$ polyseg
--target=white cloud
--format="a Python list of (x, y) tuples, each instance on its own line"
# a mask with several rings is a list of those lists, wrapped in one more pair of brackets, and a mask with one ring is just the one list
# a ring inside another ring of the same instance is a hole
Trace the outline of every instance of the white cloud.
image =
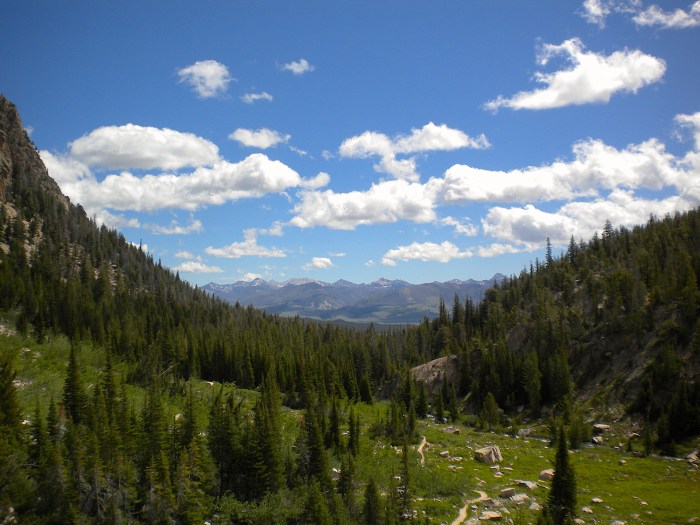
[(584, 0), (582, 7), (581, 15), (589, 22), (603, 28), (607, 17), (614, 13), (627, 14), (636, 25), (644, 27), (659, 27), (663, 29), (682, 29), (700, 26), (700, 1), (697, 0), (691, 4), (687, 10), (679, 8), (668, 11), (655, 4), (644, 8), (641, 0)]
[(410, 135), (399, 135), (393, 139), (384, 134), (370, 131), (344, 140), (339, 149), (340, 157), (361, 158), (380, 156), (380, 162), (374, 166), (375, 171), (389, 174), (398, 179), (416, 181), (420, 178), (416, 172), (415, 158), (401, 159), (396, 159), (397, 154), (408, 154), (432, 151), (446, 151), (464, 148), (481, 149), (489, 148), (490, 144), (487, 138), (482, 134), (476, 137), (471, 137), (462, 131), (448, 127), (444, 124), (438, 125), (431, 122), (419, 129), (413, 128)]
[(172, 221), (171, 226), (153, 225), (148, 226), (154, 234), (177, 235), (185, 235), (193, 233), (199, 233), (203, 231), (203, 224), (198, 220), (193, 220), (189, 225), (183, 226), (179, 225), (177, 221)]
[(448, 203), (477, 201), (496, 202), (521, 202), (541, 200), (568, 200), (584, 196), (595, 196), (600, 189), (612, 189), (617, 187), (658, 189), (679, 183), (679, 173), (676, 159), (665, 151), (664, 145), (654, 139), (619, 150), (600, 141), (590, 139), (573, 145), (574, 161), (557, 161), (549, 165), (514, 170), (507, 172), (486, 170), (464, 165), (455, 165), (448, 169), (440, 182), (442, 199)]
[(289, 146), (290, 151), (291, 151), (302, 157), (306, 157), (310, 155), (307, 151), (294, 146)]
[(471, 250), (466, 250), (462, 251), (452, 243), (447, 240), (439, 244), (431, 242), (420, 243), (416, 242), (405, 246), (400, 246), (386, 252), (383, 257), (382, 264), (386, 266), (397, 266), (397, 260), (403, 261), (418, 260), (426, 262), (428, 261), (446, 263), (454, 259), (462, 259), (471, 257), (473, 254)]
[(90, 166), (111, 169), (152, 169), (175, 170), (188, 166), (196, 167), (212, 164), (220, 160), (218, 147), (209, 141), (190, 133), (184, 133), (165, 128), (145, 127), (132, 124), (120, 126), (108, 126), (98, 128), (69, 144), (71, 158)]
[(444, 218), (439, 221), (441, 225), (451, 226), (455, 228), (455, 233), (459, 235), (471, 236), (475, 236), (478, 232), (478, 228), (472, 224), (462, 222), (449, 216)]
[(681, 114), (676, 116), (674, 120), (679, 125), (684, 128), (688, 128), (694, 133), (694, 137), (695, 147), (696, 151), (700, 151), (700, 112), (691, 115)]
[(207, 247), (205, 250), (206, 253), (213, 256), (225, 258), (238, 258), (251, 256), (262, 257), (274, 257), (281, 258), (286, 257), (286, 252), (280, 249), (263, 247), (257, 244), (257, 235), (258, 231), (255, 229), (249, 229), (244, 231), (244, 241), (240, 242), (235, 242), (227, 246), (221, 248)]
[(527, 205), (522, 208), (512, 208), (492, 207), (482, 221), (482, 227), (485, 234), (506, 242), (522, 244), (543, 244), (548, 236), (554, 244), (565, 243), (576, 230), (576, 223), (571, 218), (557, 214), (543, 212), (532, 205)]
[(229, 72), (226, 66), (214, 60), (199, 61), (178, 71), (180, 82), (185, 82), (191, 86), (200, 98), (210, 98), (220, 96), (226, 93), (228, 85), (234, 78), (230, 76)]
[(610, 14), (611, 10), (609, 3), (605, 0), (585, 0), (583, 3), (581, 15), (589, 22), (597, 25), (602, 28), (605, 26), (606, 17)]
[(700, 201), (696, 200), (692, 201), (679, 196), (673, 196), (661, 199), (645, 199), (635, 196), (633, 192), (619, 189), (610, 193), (607, 197), (594, 200), (570, 202), (553, 212), (547, 212), (530, 205), (520, 208), (511, 208), (493, 207), (481, 222), (485, 233), (504, 242), (522, 245), (524, 251), (530, 251), (538, 246), (544, 246), (547, 236), (554, 245), (565, 245), (572, 235), (576, 238), (590, 239), (594, 232), (602, 230), (605, 220), (610, 220), (613, 225), (629, 227), (646, 222), (651, 215), (661, 217), (696, 206)]
[(315, 66), (311, 65), (306, 59), (302, 58), (301, 59), (284, 64), (281, 67), (282, 70), (289, 71), (298, 76), (311, 71), (315, 70)]
[(337, 193), (332, 190), (320, 192), (302, 192), (300, 196), (301, 200), (293, 209), (294, 216), (290, 221), (292, 225), (302, 228), (324, 226), (332, 229), (351, 230), (360, 225), (383, 223), (393, 223), (399, 220), (408, 220), (421, 223), (432, 222), (436, 218), (434, 210), (436, 191), (433, 183), (425, 184), (411, 183), (404, 180), (391, 180), (375, 184), (367, 191), (354, 191), (346, 193)]
[(240, 281), (246, 282), (250, 282), (255, 280), (258, 279), (263, 279), (263, 275), (251, 272), (248, 272), (243, 275), (240, 279)]
[(307, 271), (313, 269), (324, 269), (329, 268), (334, 266), (330, 258), (322, 257), (313, 257), (311, 262), (304, 264), (302, 268)]
[(688, 11), (678, 8), (673, 11), (666, 11), (654, 4), (636, 14), (633, 19), (636, 24), (642, 26), (658, 26), (664, 29), (680, 29), (696, 27), (700, 26), (700, 1), (695, 1), (690, 7)]
[(477, 248), (477, 256), (484, 258), (489, 258), (509, 254), (515, 254), (525, 252), (533, 251), (541, 246), (541, 243), (533, 245), (531, 244), (526, 244), (519, 246), (510, 244), (494, 243), (487, 246)]
[(210, 266), (198, 261), (186, 261), (174, 267), (173, 270), (184, 273), (206, 274), (209, 273), (222, 273), (224, 270), (216, 266)]
[(247, 104), (252, 104), (259, 101), (273, 101), (273, 96), (268, 93), (263, 91), (259, 93), (246, 93), (240, 97), (243, 102)]
[(503, 107), (519, 110), (524, 109), (538, 110), (593, 103), (607, 103), (613, 94), (621, 92), (630, 92), (635, 93), (644, 86), (660, 81), (666, 71), (666, 65), (663, 60), (636, 50), (617, 51), (608, 56), (585, 51), (583, 43), (578, 38), (572, 38), (559, 45), (545, 44), (538, 59), (541, 66), (545, 66), (554, 57), (562, 56), (571, 64), (571, 68), (549, 73), (536, 72), (535, 79), (546, 87), (540, 89), (520, 92), (510, 98), (499, 97), (484, 104), (485, 109), (495, 111)]
[(179, 259), (192, 259), (190, 260), (199, 259), (193, 253), (186, 250), (182, 250), (175, 253), (174, 256)]
[(319, 173), (314, 179), (302, 179), (299, 174), (281, 162), (272, 160), (260, 153), (252, 154), (236, 164), (221, 160), (210, 167), (200, 167), (190, 173), (177, 175), (168, 173), (138, 177), (126, 171), (116, 175), (109, 175), (100, 181), (84, 166), (69, 157), (61, 157), (42, 150), (41, 155), (51, 175), (59, 184), (62, 190), (74, 202), (80, 203), (91, 215), (105, 209), (143, 211), (153, 211), (163, 209), (181, 209), (193, 211), (203, 206), (221, 204), (245, 198), (259, 197), (268, 193), (281, 193), (294, 187), (317, 188), (328, 183), (328, 174)]
[(375, 263), (374, 261), (370, 259), (364, 263), (365, 266), (370, 268), (374, 267)]
[(281, 143), (287, 143), (292, 135), (283, 135), (277, 131), (266, 128), (262, 128), (257, 130), (252, 130), (243, 128), (239, 128), (230, 134), (228, 138), (234, 140), (247, 147), (253, 147), (263, 149), (273, 147)]

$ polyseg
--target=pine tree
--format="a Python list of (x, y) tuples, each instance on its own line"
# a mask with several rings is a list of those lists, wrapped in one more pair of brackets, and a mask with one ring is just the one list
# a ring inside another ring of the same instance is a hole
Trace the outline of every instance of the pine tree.
[(63, 396), (63, 401), (67, 416), (71, 418), (72, 422), (77, 425), (83, 422), (85, 418), (87, 407), (87, 398), (82, 381), (77, 355), (78, 349), (77, 343), (72, 342), (71, 345), (66, 379), (64, 383)]
[(554, 466), (555, 473), (552, 482), (547, 504), (548, 509), (552, 516), (556, 525), (561, 525), (574, 518), (576, 510), (576, 479), (574, 470), (570, 462), (566, 429), (563, 423), (560, 423), (557, 435), (557, 448)]
[(281, 401), (280, 395), (276, 382), (272, 376), (268, 375), (262, 385), (260, 397), (254, 409), (255, 461), (256, 484), (258, 488), (257, 492), (259, 496), (278, 491), (284, 485), (284, 458), (281, 435), (282, 428)]
[(418, 389), (418, 394), (415, 411), (416, 415), (419, 419), (425, 419), (428, 411), (428, 407), (426, 391), (424, 382), (420, 381)]
[(308, 494), (305, 507), (306, 523), (316, 525), (332, 525), (333, 523), (326, 499), (326, 498), (322, 492), (318, 480), (311, 483)]
[(380, 525), (381, 521), (381, 507), (382, 507), (380, 495), (375, 482), (373, 478), (370, 478), (365, 490), (364, 496), (363, 515), (363, 521), (364, 525)]
[(359, 415), (355, 415), (354, 406), (351, 406), (348, 418), (349, 431), (348, 442), (348, 449), (353, 456), (358, 456), (360, 445), (360, 424)]

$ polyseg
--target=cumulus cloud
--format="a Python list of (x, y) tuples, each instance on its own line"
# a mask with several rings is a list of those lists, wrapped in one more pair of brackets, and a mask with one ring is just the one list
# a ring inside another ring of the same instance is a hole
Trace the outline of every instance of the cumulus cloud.
[(313, 179), (302, 179), (298, 173), (279, 161), (275, 161), (260, 153), (253, 154), (236, 163), (218, 161), (210, 167), (200, 167), (190, 173), (182, 174), (162, 173), (153, 175), (137, 176), (129, 172), (108, 175), (100, 182), (85, 166), (71, 158), (42, 151), (41, 155), (50, 173), (73, 202), (78, 202), (91, 214), (107, 209), (117, 210), (150, 211), (165, 209), (182, 209), (192, 211), (206, 205), (219, 205), (245, 198), (259, 197), (268, 193), (280, 193), (292, 188), (318, 188), (328, 183), (328, 174), (320, 173)]
[(284, 64), (281, 67), (282, 70), (292, 72), (294, 75), (299, 76), (304, 74), (315, 70), (315, 66), (309, 63), (305, 58), (301, 58), (301, 59)]
[(152, 169), (175, 170), (189, 166), (194, 167), (212, 164), (220, 160), (218, 147), (209, 141), (190, 133), (185, 133), (165, 128), (146, 127), (133, 124), (120, 126), (107, 126), (98, 128), (69, 144), (70, 157), (88, 166), (109, 169)]
[(442, 200), (453, 203), (477, 201), (496, 202), (513, 202), (559, 200), (570, 200), (578, 197), (595, 196), (600, 189), (612, 189), (617, 187), (640, 188), (659, 190), (666, 186), (679, 184), (678, 160), (666, 151), (663, 144), (654, 139), (619, 150), (600, 141), (590, 139), (573, 145), (574, 160), (570, 161), (557, 161), (552, 164), (504, 172), (480, 169), (466, 165), (455, 165), (449, 168), (440, 182)]
[(259, 93), (246, 93), (240, 97), (243, 102), (247, 104), (252, 104), (259, 101), (273, 101), (273, 96), (268, 93), (263, 91)]
[(174, 256), (179, 259), (190, 259), (192, 260), (197, 258), (193, 253), (186, 250), (182, 250), (175, 253)]
[(388, 174), (398, 179), (416, 181), (420, 178), (416, 172), (415, 158), (401, 159), (395, 158), (399, 154), (409, 154), (432, 151), (446, 151), (464, 148), (481, 149), (489, 148), (490, 144), (486, 136), (482, 134), (476, 137), (472, 137), (460, 130), (450, 128), (443, 124), (439, 125), (430, 122), (419, 129), (413, 128), (410, 135), (399, 135), (392, 139), (382, 133), (367, 131), (359, 135), (346, 139), (339, 148), (340, 157), (358, 158), (379, 157), (381, 161), (374, 166), (375, 171)]
[(229, 139), (234, 140), (247, 147), (251, 147), (265, 149), (276, 146), (281, 143), (287, 143), (292, 135), (283, 135), (277, 131), (266, 128), (262, 128), (255, 130), (240, 128), (237, 129), (228, 136)]
[(307, 271), (313, 269), (322, 269), (329, 268), (334, 266), (330, 258), (322, 257), (313, 257), (311, 261), (303, 266), (302, 268)]
[(229, 73), (228, 68), (224, 65), (214, 60), (202, 60), (194, 63), (177, 71), (180, 81), (190, 85), (200, 98), (210, 98), (220, 96), (226, 93), (229, 83), (234, 79)]
[(216, 266), (210, 266), (198, 261), (186, 261), (174, 267), (173, 270), (183, 273), (193, 273), (197, 274), (218, 273), (222, 273), (224, 270)]
[(384, 255), (382, 259), (382, 264), (386, 266), (396, 266), (398, 261), (404, 261), (417, 260), (426, 262), (428, 261), (446, 263), (454, 259), (462, 259), (471, 257), (474, 253), (470, 250), (461, 250), (450, 241), (445, 241), (439, 244), (431, 242), (420, 243), (416, 242), (409, 245), (401, 246), (388, 251)]
[(642, 26), (657, 26), (663, 29), (680, 29), (696, 27), (700, 26), (700, 1), (696, 1), (689, 7), (688, 11), (678, 8), (672, 11), (666, 11), (654, 4), (636, 14), (633, 19), (636, 24)]
[(302, 228), (324, 226), (332, 229), (351, 230), (361, 225), (384, 223), (393, 223), (399, 220), (409, 220), (414, 222), (425, 223), (434, 221), (436, 217), (434, 210), (436, 194), (435, 184), (425, 184), (413, 183), (403, 180), (393, 180), (373, 184), (368, 191), (354, 191), (346, 193), (337, 193), (333, 190), (301, 192), (300, 201), (293, 209), (294, 217), (289, 221), (292, 225)]
[(622, 13), (628, 15), (637, 26), (657, 27), (664, 29), (682, 29), (700, 26), (700, 1), (697, 0), (691, 4), (687, 10), (679, 8), (668, 11), (654, 4), (644, 8), (641, 0), (584, 0), (580, 14), (589, 22), (596, 24), (601, 28), (605, 26), (606, 17), (614, 13)]
[(205, 253), (216, 257), (237, 259), (237, 258), (253, 256), (260, 257), (272, 257), (281, 258), (286, 257), (286, 252), (280, 249), (274, 248), (268, 248), (257, 244), (257, 238), (258, 230), (254, 229), (249, 229), (244, 231), (244, 241), (239, 242), (235, 242), (227, 246), (219, 248), (209, 247), (205, 248)]
[(663, 60), (636, 50), (617, 51), (608, 56), (587, 51), (579, 38), (572, 38), (559, 45), (544, 44), (538, 58), (539, 65), (544, 66), (554, 57), (562, 57), (571, 64), (570, 68), (550, 73), (537, 72), (534, 77), (536, 81), (546, 86), (541, 89), (520, 92), (510, 98), (500, 96), (484, 105), (485, 109), (495, 111), (501, 108), (538, 110), (593, 103), (607, 103), (614, 94), (622, 92), (636, 92), (643, 87), (661, 80), (666, 70), (666, 65)]
[(607, 196), (590, 201), (577, 201), (568, 203), (553, 212), (547, 212), (530, 205), (520, 208), (493, 207), (481, 222), (485, 233), (502, 241), (521, 246), (523, 251), (531, 251), (534, 247), (542, 246), (547, 238), (555, 245), (565, 245), (572, 235), (576, 238), (588, 238), (601, 229), (605, 220), (610, 220), (613, 225), (629, 227), (644, 223), (652, 215), (660, 217), (696, 206), (700, 201), (686, 199), (680, 196), (675, 196), (659, 199), (644, 199), (627, 190), (617, 189)]

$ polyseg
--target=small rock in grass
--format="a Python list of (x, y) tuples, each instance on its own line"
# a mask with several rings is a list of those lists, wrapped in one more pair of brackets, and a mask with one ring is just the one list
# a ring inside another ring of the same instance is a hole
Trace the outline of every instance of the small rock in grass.
[(515, 488), (511, 487), (503, 488), (500, 492), (500, 497), (505, 498), (509, 498), (515, 494)]
[(554, 475), (554, 469), (544, 469), (546, 470), (542, 470), (539, 474), (538, 479), (542, 481), (550, 481), (553, 479)]
[(525, 502), (525, 501), (529, 499), (528, 495), (524, 493), (517, 493), (510, 497), (511, 501), (517, 504), (521, 504)]
[(593, 497), (591, 501), (592, 503), (599, 504), (603, 503), (603, 499), (602, 499), (598, 497)]

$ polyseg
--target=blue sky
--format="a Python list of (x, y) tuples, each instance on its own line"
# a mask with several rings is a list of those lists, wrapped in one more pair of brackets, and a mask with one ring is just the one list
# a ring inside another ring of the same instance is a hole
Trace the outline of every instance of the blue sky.
[(644, 0), (529, 1), (352, 1), (45, 2), (9, 0), (0, 19), (0, 92), (16, 103), (31, 137), (61, 189), (99, 221), (118, 229), (193, 284), (232, 282), (257, 277), (282, 281), (293, 277), (370, 282), (382, 277), (418, 283), (517, 273), (542, 253), (547, 236), (562, 251), (571, 236), (587, 239), (609, 219), (615, 226), (641, 224), (649, 217), (697, 207), (700, 197), (700, 2), (655, 2)]

